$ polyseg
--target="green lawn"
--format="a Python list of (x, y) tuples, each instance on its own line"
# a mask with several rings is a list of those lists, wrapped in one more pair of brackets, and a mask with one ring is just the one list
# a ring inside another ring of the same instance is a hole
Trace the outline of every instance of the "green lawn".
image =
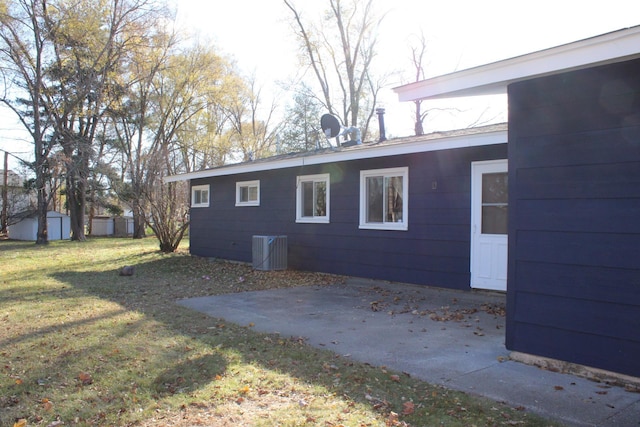
[[(53, 242), (43, 248), (28, 242), (0, 241), (0, 426), (130, 426), (418, 426), (553, 425), (525, 412), (425, 383), (381, 367), (357, 363), (306, 345), (303, 340), (257, 333), (252, 328), (234, 325), (175, 305), (175, 299), (250, 290), (332, 283), (341, 277), (292, 271), (276, 272), (253, 271), (249, 266), (190, 257), (185, 248), (172, 255), (161, 254), (153, 237), (144, 240), (118, 239), (92, 239), (86, 242)], [(123, 265), (135, 265), (135, 276), (127, 277), (118, 274)]]

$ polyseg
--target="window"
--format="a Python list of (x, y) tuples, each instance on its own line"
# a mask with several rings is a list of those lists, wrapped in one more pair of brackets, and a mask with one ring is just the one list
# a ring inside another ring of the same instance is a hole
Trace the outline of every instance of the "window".
[(407, 216), (408, 212), (408, 168), (398, 168), (361, 171), (360, 176), (360, 228), (371, 229), (398, 230), (408, 230)]
[(192, 186), (192, 192), (191, 207), (209, 207), (209, 185), (199, 185), (197, 186)]
[(482, 174), (482, 211), (481, 234), (507, 234), (508, 226), (508, 172), (486, 173)]
[(260, 202), (260, 180), (256, 180), (252, 181), (238, 182), (236, 184), (236, 206), (259, 206)]
[(329, 198), (330, 179), (329, 174), (321, 174), (317, 175), (299, 176), (297, 179), (296, 212), (296, 222), (302, 222), (329, 223)]

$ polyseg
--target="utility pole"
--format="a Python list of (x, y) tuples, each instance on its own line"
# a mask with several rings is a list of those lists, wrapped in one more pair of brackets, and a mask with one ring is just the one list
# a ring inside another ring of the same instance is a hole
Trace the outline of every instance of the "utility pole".
[(4, 152), (4, 159), (3, 182), (1, 194), (2, 204), (2, 208), (0, 218), (0, 234), (8, 234), (8, 222), (9, 218), (8, 211), (9, 207), (8, 194), (9, 181), (8, 183), (9, 176), (8, 171), (8, 156), (10, 155), (24, 164), (28, 163), (27, 162), (14, 154), (0, 148), (0, 152)]
[(4, 150), (4, 168), (3, 175), (2, 200), (2, 208), (1, 219), (0, 234), (7, 235), (8, 231), (8, 157), (9, 153)]

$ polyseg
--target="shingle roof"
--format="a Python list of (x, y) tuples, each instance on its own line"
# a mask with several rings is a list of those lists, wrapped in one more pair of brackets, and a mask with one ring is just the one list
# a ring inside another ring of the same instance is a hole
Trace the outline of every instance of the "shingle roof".
[(165, 181), (170, 182), (258, 171), (300, 166), (304, 165), (329, 163), (367, 158), (384, 157), (395, 155), (481, 145), (489, 145), (499, 143), (506, 143), (507, 123), (499, 123), (485, 126), (431, 133), (424, 135), (389, 139), (381, 142), (371, 142), (355, 145), (345, 145), (338, 147), (323, 148), (311, 151), (282, 154), (240, 163), (226, 165), (199, 171), (166, 177)]

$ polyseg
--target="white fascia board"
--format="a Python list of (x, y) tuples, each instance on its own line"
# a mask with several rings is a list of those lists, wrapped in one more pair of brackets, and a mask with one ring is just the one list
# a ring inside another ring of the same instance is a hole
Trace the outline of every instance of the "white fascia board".
[(498, 131), (456, 136), (430, 140), (425, 140), (406, 143), (392, 144), (325, 153), (282, 160), (266, 161), (255, 163), (245, 163), (166, 177), (163, 181), (168, 182), (181, 181), (262, 171), (340, 162), (363, 159), (367, 159), (450, 149), (472, 147), (508, 143), (508, 134), (506, 130)]
[(409, 101), (479, 95), (506, 94), (507, 86), (512, 83), (523, 80), (599, 65), (607, 64), (640, 57), (640, 25), (628, 29), (613, 32), (576, 42), (469, 69), (397, 87), (393, 89), (398, 95), (399, 101)]
[(271, 162), (267, 161), (256, 163), (242, 163), (235, 165), (225, 166), (213, 169), (210, 169), (182, 174), (168, 176), (164, 178), (164, 182), (172, 182), (181, 181), (218, 176), (234, 175), (235, 174), (284, 168), (297, 167), (304, 164), (301, 158), (294, 158), (292, 159), (275, 160)]

